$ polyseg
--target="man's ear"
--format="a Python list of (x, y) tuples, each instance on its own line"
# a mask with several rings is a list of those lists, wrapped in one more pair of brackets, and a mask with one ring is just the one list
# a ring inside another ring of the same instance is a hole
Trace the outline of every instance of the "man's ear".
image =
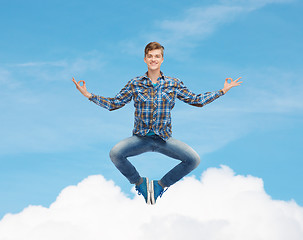
[(144, 58), (144, 62), (147, 63), (146, 60), (145, 56)]

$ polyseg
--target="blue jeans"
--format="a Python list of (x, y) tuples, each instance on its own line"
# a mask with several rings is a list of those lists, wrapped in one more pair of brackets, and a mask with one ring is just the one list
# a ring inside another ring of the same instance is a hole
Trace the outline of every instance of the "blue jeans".
[(128, 179), (130, 183), (134, 184), (140, 181), (141, 177), (135, 167), (129, 162), (128, 157), (136, 156), (145, 152), (157, 152), (161, 153), (170, 157), (182, 161), (172, 169), (160, 180), (162, 184), (168, 187), (175, 183), (189, 173), (199, 165), (200, 161), (200, 157), (191, 147), (184, 143), (171, 137), (166, 142), (157, 135), (147, 136), (142, 136), (134, 135), (128, 138), (121, 141), (112, 148), (110, 152), (110, 157), (113, 163), (124, 176)]

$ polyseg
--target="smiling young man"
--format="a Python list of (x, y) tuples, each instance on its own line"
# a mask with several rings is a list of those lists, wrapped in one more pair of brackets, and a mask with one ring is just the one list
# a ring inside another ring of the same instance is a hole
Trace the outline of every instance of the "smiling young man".
[[(135, 108), (134, 121), (134, 127), (132, 136), (117, 143), (110, 151), (110, 158), (119, 171), (128, 179), (131, 184), (135, 184), (139, 195), (143, 195), (147, 204), (155, 204), (158, 197), (162, 197), (163, 191), (178, 181), (197, 167), (200, 161), (199, 155), (188, 145), (172, 137), (171, 124), (171, 111), (174, 107), (176, 98), (193, 106), (202, 107), (223, 95), (233, 87), (240, 85), (239, 78), (235, 81), (230, 78), (226, 78), (223, 89), (216, 91), (203, 94), (195, 94), (186, 88), (186, 86), (179, 79), (166, 76), (159, 70), (164, 59), (164, 47), (160, 44), (156, 42), (151, 42), (145, 48), (145, 55), (144, 60), (147, 65), (147, 71), (145, 75), (134, 78), (128, 82), (122, 90), (113, 98), (107, 98), (89, 93), (83, 80), (76, 82), (73, 77), (73, 81), (80, 92), (91, 101), (102, 107), (112, 111), (122, 107), (133, 99)], [(144, 153), (144, 152), (158, 152), (180, 161), (176, 166), (167, 173), (159, 180), (152, 180), (150, 184), (147, 177), (142, 177), (127, 158)]]

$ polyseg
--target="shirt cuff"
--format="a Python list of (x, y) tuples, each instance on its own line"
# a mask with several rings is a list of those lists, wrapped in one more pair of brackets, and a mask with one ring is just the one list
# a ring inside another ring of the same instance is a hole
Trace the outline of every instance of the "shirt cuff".
[(91, 101), (92, 101), (92, 99), (96, 96), (92, 93), (91, 92), (91, 97), (87, 99)]

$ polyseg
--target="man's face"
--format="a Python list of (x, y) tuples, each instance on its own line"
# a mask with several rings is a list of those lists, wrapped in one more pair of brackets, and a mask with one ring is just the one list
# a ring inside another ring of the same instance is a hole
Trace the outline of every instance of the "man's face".
[(145, 63), (147, 64), (148, 70), (156, 70), (160, 69), (160, 67), (164, 59), (162, 55), (162, 51), (159, 49), (154, 49), (156, 50), (152, 50), (147, 53), (144, 59)]

